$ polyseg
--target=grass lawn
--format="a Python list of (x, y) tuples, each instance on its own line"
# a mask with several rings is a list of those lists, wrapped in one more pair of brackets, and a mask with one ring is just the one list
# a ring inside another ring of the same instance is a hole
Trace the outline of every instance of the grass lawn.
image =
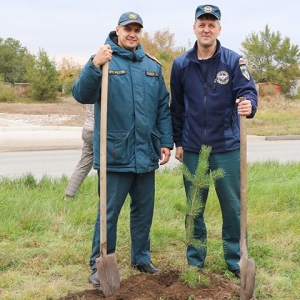
[[(67, 183), (67, 178), (53, 179), (45, 177), (38, 183), (31, 174), (20, 178), (12, 180), (4, 179), (0, 180), (0, 299), (10, 300), (21, 299), (56, 299), (69, 291), (75, 292), (89, 288), (86, 278), (89, 274), (88, 262), (91, 249), (91, 242), (98, 199), (96, 192), (96, 177), (87, 177), (74, 200), (68, 201), (63, 199), (64, 190)], [(250, 163), (248, 169), (248, 191), (249, 257), (254, 258), (257, 268), (255, 296), (259, 299), (300, 299), (300, 241), (299, 237), (300, 201), (299, 163), (289, 164), (280, 164), (276, 162)], [(181, 267), (185, 265), (185, 244), (184, 216), (176, 207), (185, 202), (181, 171), (174, 169), (157, 172), (156, 204), (151, 236), (153, 261), (166, 268), (170, 265)], [(227, 273), (223, 257), (221, 237), (221, 219), (219, 205), (213, 188), (211, 188), (206, 211), (206, 219), (208, 230), (208, 255), (206, 265), (207, 270), (213, 272), (221, 270)], [(131, 275), (129, 246), (130, 242), (129, 229), (129, 198), (123, 208), (119, 221), (117, 255), (123, 278)]]

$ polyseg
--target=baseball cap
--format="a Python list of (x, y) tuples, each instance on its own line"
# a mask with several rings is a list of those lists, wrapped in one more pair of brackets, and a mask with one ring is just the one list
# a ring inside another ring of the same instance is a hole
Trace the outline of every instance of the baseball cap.
[(195, 19), (196, 19), (205, 14), (210, 14), (214, 16), (219, 20), (221, 19), (221, 14), (220, 10), (217, 6), (211, 5), (205, 4), (207, 5), (201, 5), (197, 7), (195, 14)]
[(140, 24), (142, 28), (143, 26), (143, 21), (139, 14), (132, 12), (126, 12), (121, 15), (118, 22), (118, 25), (124, 26), (128, 24), (135, 23)]

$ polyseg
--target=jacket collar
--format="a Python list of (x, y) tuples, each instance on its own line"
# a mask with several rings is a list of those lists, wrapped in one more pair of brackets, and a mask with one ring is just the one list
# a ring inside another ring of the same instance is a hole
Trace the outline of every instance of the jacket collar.
[(140, 43), (135, 51), (130, 51), (119, 46), (118, 43), (118, 39), (116, 33), (116, 31), (112, 31), (107, 38), (105, 43), (110, 45), (113, 51), (113, 54), (117, 55), (123, 58), (124, 59), (133, 61), (133, 62), (142, 60), (145, 55), (144, 49), (143, 48), (141, 44)]
[[(199, 62), (197, 52), (198, 47), (197, 45), (197, 41), (196, 41), (193, 47), (193, 48), (188, 51), (187, 58), (191, 61), (198, 63)], [(214, 59), (220, 55), (220, 51), (221, 45), (219, 40), (217, 40), (217, 48), (214, 54), (210, 59)]]

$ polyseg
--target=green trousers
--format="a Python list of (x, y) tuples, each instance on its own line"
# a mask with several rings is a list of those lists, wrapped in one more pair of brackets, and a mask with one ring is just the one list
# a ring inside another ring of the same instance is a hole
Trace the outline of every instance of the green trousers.
[[(215, 170), (219, 168), (223, 169), (225, 173), (224, 177), (216, 180), (215, 187), (221, 209), (223, 222), (222, 229), (222, 235), (224, 255), (225, 261), (229, 270), (234, 270), (239, 269), (238, 263), (240, 260), (240, 247), (239, 243), (240, 235), (240, 150), (230, 151), (231, 152), (210, 154), (209, 161), (209, 170)], [(209, 189), (204, 189), (201, 194), (201, 199), (199, 199), (203, 205), (203, 210), (194, 220), (194, 233), (193, 237), (201, 242), (202, 244), (207, 245), (207, 231), (204, 218), (205, 205), (206, 205)], [(203, 268), (207, 253), (207, 246), (198, 248), (190, 245), (187, 248), (186, 256), (189, 264)], [(183, 162), (188, 168), (193, 175), (196, 171), (199, 157), (199, 153), (185, 151), (183, 157)], [(184, 179), (185, 190), (187, 195), (192, 183)]]
[[(131, 245), (131, 265), (142, 265), (151, 261), (150, 244), (150, 231), (152, 222), (154, 207), (155, 183), (155, 171), (141, 174), (131, 173), (125, 173), (107, 172), (107, 254), (114, 253), (116, 249), (117, 237), (117, 224), (120, 212), (128, 193), (131, 199), (130, 204), (130, 223)], [(100, 207), (98, 204), (98, 210), (95, 225), (92, 246), (92, 253), (90, 259), (90, 266), (92, 270), (96, 269), (96, 259), (100, 254)], [(99, 170), (98, 172), (98, 190), (100, 185)]]

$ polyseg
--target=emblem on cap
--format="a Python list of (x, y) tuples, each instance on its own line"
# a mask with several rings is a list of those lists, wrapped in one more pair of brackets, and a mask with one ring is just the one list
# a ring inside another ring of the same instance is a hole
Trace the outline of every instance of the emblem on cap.
[(203, 12), (210, 13), (212, 12), (212, 7), (210, 6), (205, 6), (203, 10), (205, 11)]
[(137, 19), (137, 15), (133, 13), (130, 13), (129, 15), (129, 19), (132, 19), (133, 20)]

